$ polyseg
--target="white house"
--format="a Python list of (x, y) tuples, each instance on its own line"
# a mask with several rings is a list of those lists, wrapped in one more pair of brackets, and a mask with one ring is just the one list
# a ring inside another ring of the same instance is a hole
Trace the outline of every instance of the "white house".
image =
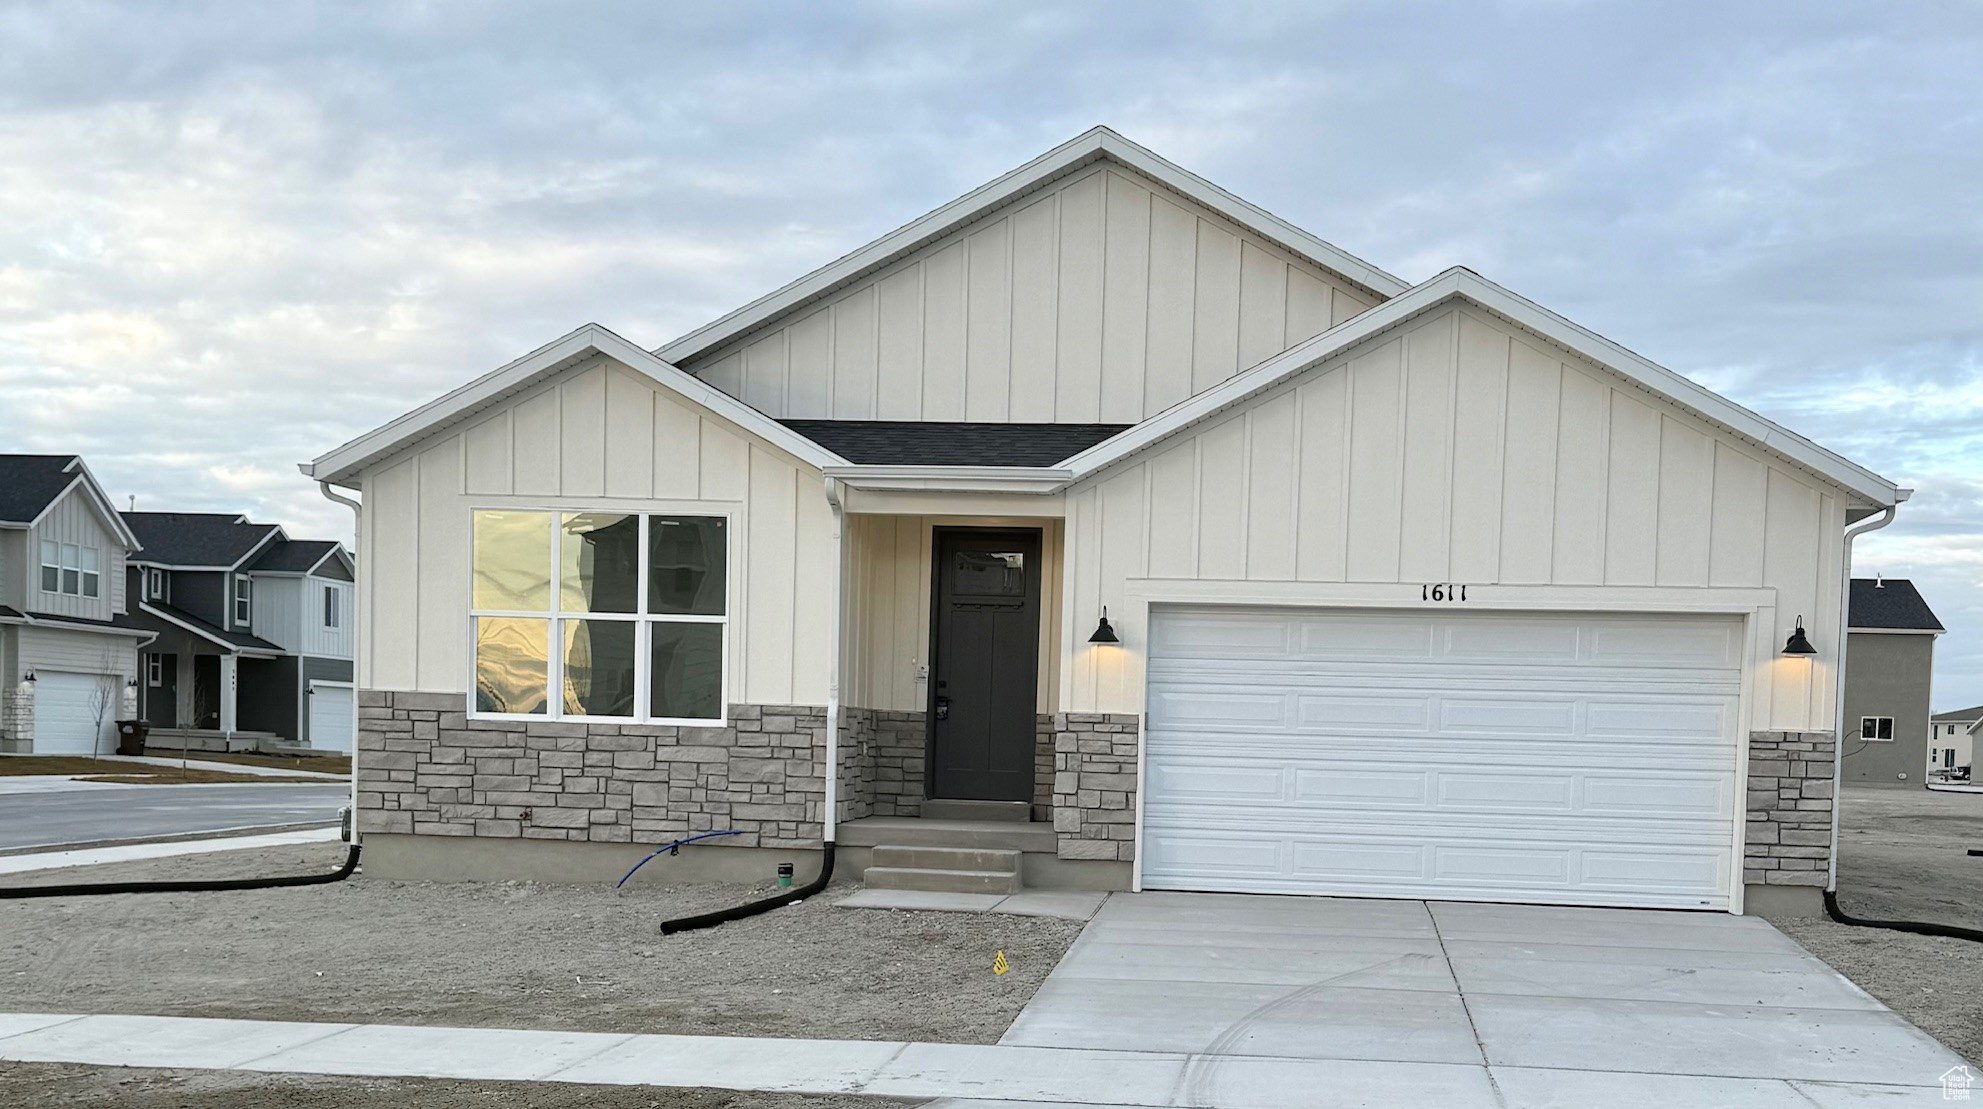
[(1930, 721), (1930, 734), (1927, 742), (1930, 772), (1972, 768), (1974, 735), (1978, 725), (1983, 722), (1983, 705), (1934, 714)]
[(1884, 524), (1906, 490), (1464, 268), (1409, 285), (1102, 128), (1092, 131), (829, 265), (653, 352), (589, 324), (302, 467), (320, 482), (362, 492), (359, 599), (360, 819), (373, 874), (447, 876), (618, 875), (644, 845), (712, 828), (743, 833), (683, 852), (675, 874), (754, 877), (830, 843), (874, 885), (1004, 887), (1016, 884), (1422, 897), (1780, 912), (1815, 911), (1826, 876), (1850, 531)]
[(78, 455), (0, 455), (0, 752), (48, 755), (91, 755), (115, 751), (114, 721), (135, 716), (138, 646), (153, 639), (153, 632), (132, 623), (126, 596), (125, 565), (140, 547)]

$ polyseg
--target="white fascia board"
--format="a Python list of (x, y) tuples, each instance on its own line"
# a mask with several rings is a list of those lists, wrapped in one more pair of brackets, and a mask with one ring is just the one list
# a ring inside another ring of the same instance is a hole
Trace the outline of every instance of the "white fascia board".
[(587, 324), (552, 342), (318, 458), (298, 467), (308, 477), (333, 484), (348, 484), (359, 470), (514, 394), (544, 376), (569, 367), (596, 354), (610, 357), (658, 384), (815, 467), (846, 464), (846, 460), (594, 322)]
[(655, 350), (659, 357), (675, 364), (700, 355), (751, 332), (780, 315), (942, 237), (1101, 158), (1110, 158), (1249, 230), (1386, 298), (1409, 289), (1408, 283), (1231, 194), (1107, 128), (1098, 126), (866, 245)]
[(31, 613), (23, 613), (19, 619), (5, 619), (0, 622), (59, 631), (64, 631), (88, 634), (100, 634), (131, 638), (137, 641), (136, 645), (142, 646), (151, 642), (157, 638), (158, 633), (147, 629), (131, 628), (75, 622), (41, 616)]
[(34, 520), (29, 523), (29, 527), (39, 526), (69, 495), (80, 488), (92, 507), (117, 538), (131, 551), (141, 550), (142, 546), (121, 516), (113, 507), (79, 456), (68, 468), (77, 471), (77, 475), (63, 491), (52, 498)]
[(1061, 489), (1073, 476), (1070, 471), (1060, 468), (937, 466), (874, 466), (842, 465), (823, 469), (824, 476), (842, 481), (851, 488), (881, 491), (885, 490), (1049, 494)]
[(1452, 299), (1464, 299), (1575, 354), (1618, 373), (1649, 392), (1724, 427), (1884, 508), (1906, 498), (1893, 483), (1697, 384), (1543, 308), (1464, 268), (1455, 267), (1125, 431), (1063, 462), (1079, 481), (1204, 419), (1245, 400)]
[(1934, 637), (1938, 637), (1945, 634), (1945, 630), (1925, 629), (1907, 629), (1864, 627), (1848, 627), (1848, 632), (1852, 634), (1899, 635), (1924, 635)]
[[(305, 571), (302, 576), (311, 576), (327, 562), (335, 558), (355, 575), (356, 569), (355, 563), (346, 554), (341, 544), (335, 545), (321, 558)], [(326, 579), (335, 581), (340, 579)]]

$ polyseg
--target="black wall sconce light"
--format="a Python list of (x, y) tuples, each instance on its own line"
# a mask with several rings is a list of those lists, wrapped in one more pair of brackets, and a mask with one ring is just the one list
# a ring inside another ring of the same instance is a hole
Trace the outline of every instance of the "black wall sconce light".
[(1787, 639), (1782, 652), (1785, 655), (1813, 655), (1818, 652), (1807, 637), (1802, 621), (1801, 615), (1799, 615), (1793, 632)]
[(1119, 644), (1120, 640), (1110, 623), (1104, 606), (1097, 628), (1087, 641), (1092, 644)]

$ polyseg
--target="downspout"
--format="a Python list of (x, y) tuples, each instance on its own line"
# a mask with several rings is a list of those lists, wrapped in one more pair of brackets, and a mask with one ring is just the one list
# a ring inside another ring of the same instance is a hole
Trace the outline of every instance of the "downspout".
[(1837, 657), (1835, 665), (1833, 792), (1826, 892), (1828, 898), (1836, 892), (1841, 821), (1843, 756), (1845, 737), (1846, 666), (1849, 638), (1853, 543), (1859, 535), (1886, 527), (1894, 518), (1898, 504), (1888, 506), (1878, 515), (1848, 527), (1844, 532), (1842, 550), (1842, 587), (1837, 634)]
[[(355, 588), (352, 620), (353, 654), (352, 733), (350, 737), (350, 760), (349, 843), (355, 848), (360, 844), (358, 795), (358, 765), (359, 745), (357, 740), (360, 694), (358, 653), (364, 646), (364, 606), (357, 602), (357, 592)], [(362, 506), (360, 502), (336, 492), (328, 482), (319, 481), (320, 490), (327, 499), (350, 508), (353, 515), (354, 554), (362, 550)]]
[(841, 681), (844, 657), (842, 634), (846, 588), (845, 523), (840, 480), (827, 475), (824, 479), (826, 499), (832, 511), (831, 536), (834, 554), (834, 595), (831, 605), (828, 692), (824, 762), (824, 810), (822, 814), (822, 855), (819, 873), (807, 884), (755, 902), (693, 916), (663, 921), (660, 928), (663, 936), (710, 927), (759, 914), (804, 899), (824, 890), (833, 876), (835, 862), (838, 791), (838, 736), (841, 711)]

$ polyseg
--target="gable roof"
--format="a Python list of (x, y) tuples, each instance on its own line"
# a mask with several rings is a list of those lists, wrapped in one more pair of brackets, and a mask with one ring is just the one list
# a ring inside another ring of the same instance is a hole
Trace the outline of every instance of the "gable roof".
[(885, 267), (900, 258), (1097, 161), (1110, 160), (1145, 177), (1299, 257), (1384, 298), (1406, 291), (1408, 283), (1310, 234), (1100, 125), (860, 248), (655, 350), (657, 357), (679, 364), (756, 330), (793, 309), (822, 298)]
[(1048, 467), (1128, 429), (1132, 424), (1088, 424), (803, 420), (784, 420), (783, 424), (858, 466), (937, 466)]
[(0, 455), (0, 522), (27, 524), (34, 522), (75, 480), (74, 465), (80, 458), (74, 455)]
[(128, 512), (120, 514), (144, 543), (144, 556), (136, 561), (178, 568), (232, 568), (273, 538), (282, 536), (280, 525), (252, 523), (242, 514), (155, 512)]
[(1946, 630), (1909, 579), (1894, 578), (1853, 578), (1850, 583), (1848, 630), (1869, 629), (1938, 632)]
[(284, 539), (272, 544), (244, 568), (257, 572), (309, 574), (328, 558), (341, 552), (341, 544), (335, 541), (321, 540), (290, 540)]
[(113, 507), (79, 455), (0, 455), (0, 525), (30, 526), (38, 522), (70, 489), (80, 489), (100, 518), (127, 548), (137, 551), (142, 545)]
[(282, 654), (287, 652), (277, 644), (245, 632), (229, 630), (213, 624), (185, 610), (161, 601), (152, 600), (139, 602), (140, 613), (166, 625), (176, 627), (238, 652), (261, 654)]
[(1961, 723), (1983, 721), (1983, 704), (1967, 708), (1934, 714), (1931, 718), (1931, 722)]
[(655, 384), (694, 403), (815, 467), (845, 465), (845, 459), (596, 323), (587, 323), (557, 340), (440, 397), (309, 462), (299, 464), (299, 469), (314, 480), (350, 486), (361, 469), (508, 400), (539, 382), (597, 355), (605, 355), (651, 380)]
[(1121, 434), (1061, 463), (1073, 481), (1081, 480), (1334, 357), (1352, 347), (1449, 302), (1463, 300), (1619, 375), (1642, 389), (1755, 444), (1857, 495), (1860, 507), (1883, 508), (1906, 500), (1911, 492), (1694, 382), (1462, 267), (1454, 267), (1425, 282), (1164, 411)]

